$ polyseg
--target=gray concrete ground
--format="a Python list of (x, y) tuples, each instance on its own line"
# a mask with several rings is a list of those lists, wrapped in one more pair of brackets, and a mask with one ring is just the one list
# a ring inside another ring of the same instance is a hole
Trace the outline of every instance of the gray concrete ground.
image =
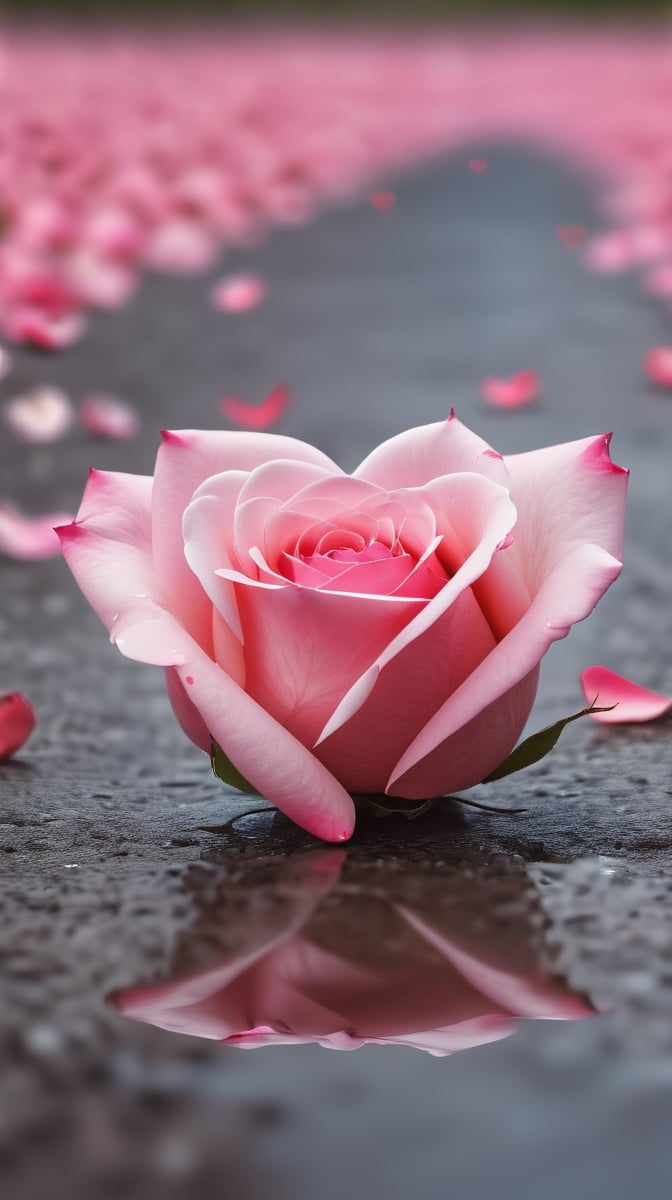
[[(535, 899), (523, 933), (540, 957), (603, 1014), (586, 1021), (523, 1026), (516, 1037), (442, 1060), (401, 1048), (368, 1047), (346, 1055), (311, 1046), (244, 1052), (126, 1022), (104, 1000), (110, 990), (171, 971), (199, 923), (198, 879), (315, 845), (280, 817), (250, 815), (219, 836), (203, 831), (250, 807), (211, 778), (206, 760), (178, 734), (163, 691), (162, 672), (122, 660), (84, 604), (60, 561), (32, 565), (3, 561), (0, 570), (1, 689), (23, 688), (35, 701), (41, 724), (20, 758), (0, 768), (1, 993), (0, 1168), (7, 1197), (287, 1197), (310, 1200), (352, 1196), (485, 1198), (495, 1189), (519, 1199), (668, 1197), (672, 1178), (668, 1130), (672, 1106), (671, 724), (607, 731), (587, 722), (572, 726), (548, 761), (473, 798), (528, 811), (497, 816), (453, 806), (418, 823), (362, 824), (353, 842), (347, 869), (362, 871), (373, 861), (412, 860), (435, 887), (437, 861), (452, 887), (467, 868), (492, 879), (512, 869), (526, 873)], [(140, 406), (144, 433), (133, 444), (94, 444), (80, 431), (53, 448), (20, 449), (3, 434), (1, 493), (31, 508), (76, 508), (87, 467), (151, 471), (159, 427), (218, 426), (216, 399), (230, 391), (261, 398), (280, 379), (291, 382), (295, 401), (280, 430), (313, 441), (350, 469), (377, 442), (410, 424), (442, 418), (453, 403), (462, 418), (505, 453), (614, 429), (614, 459), (632, 468), (625, 572), (592, 618), (547, 656), (534, 726), (580, 707), (579, 671), (596, 660), (663, 691), (672, 689), (670, 399), (647, 383), (639, 366), (645, 349), (670, 340), (668, 318), (638, 295), (635, 280), (591, 278), (554, 235), (557, 224), (597, 225), (590, 182), (527, 148), (478, 146), (396, 182), (397, 206), (386, 215), (354, 203), (227, 261), (257, 265), (271, 283), (268, 305), (241, 319), (215, 314), (207, 303), (207, 280), (148, 279), (134, 302), (120, 314), (96, 318), (82, 346), (56, 359), (20, 353), (3, 395), (43, 381), (60, 383), (76, 397), (88, 389), (117, 392)], [(476, 396), (479, 378), (529, 367), (542, 371), (546, 393), (537, 408), (513, 413), (488, 411)], [(476, 177), (465, 166), (475, 153), (488, 159), (488, 171)], [(227, 911), (209, 916), (213, 944)]]

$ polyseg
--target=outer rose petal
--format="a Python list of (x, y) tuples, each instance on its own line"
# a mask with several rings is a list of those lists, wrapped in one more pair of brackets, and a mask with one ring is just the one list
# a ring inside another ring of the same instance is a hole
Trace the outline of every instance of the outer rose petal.
[[(245, 581), (235, 585), (245, 647), (246, 689), (260, 704), (307, 745), (312, 745), (339, 700), (378, 654), (398, 635), (423, 605), (423, 601), (394, 599), (318, 590), (288, 583), (276, 588)], [(353, 790), (364, 790), (353, 785), (351, 772), (342, 773), (341, 764), (330, 760), (331, 769)], [(367, 768), (367, 747), (361, 767)], [(384, 741), (388, 731), (378, 730)]]
[(440, 476), (461, 472), (478, 472), (506, 486), (509, 482), (508, 473), (501, 456), (482, 439), (466, 427), (452, 413), (446, 421), (414, 428), (399, 434), (378, 446), (352, 474), (389, 489), (419, 487)]
[(312, 463), (341, 475), (340, 468), (314, 447), (295, 439), (273, 434), (220, 431), (185, 431), (165, 433), (156, 461), (152, 499), (152, 543), (158, 578), (172, 598), (171, 606), (186, 629), (197, 637), (209, 619), (210, 602), (185, 560), (182, 527), (183, 515), (198, 487), (208, 478), (229, 470), (250, 471), (276, 457)]
[(609, 454), (610, 435), (603, 435), (505, 458), (511, 478), (511, 493), (519, 515), (515, 541), (511, 549), (511, 557), (534, 595), (565, 554), (582, 544), (594, 544), (618, 559), (622, 558), (624, 516), (628, 471), (612, 463)]
[[(396, 782), (445, 741), (497, 701), (507, 706), (507, 693), (534, 670), (552, 643), (566, 636), (573, 624), (589, 615), (608, 587), (620, 573), (622, 564), (598, 546), (584, 545), (575, 548), (546, 580), (528, 610), (514, 628), (436, 713), (398, 762), (388, 784), (388, 791), (396, 795)], [(489, 772), (484, 769), (481, 779)]]
[[(230, 675), (220, 668), (185, 630), (166, 605), (146, 546), (150, 519), (140, 506), (132, 510), (103, 506), (103, 511), (112, 514), (107, 526), (98, 509), (106, 489), (115, 499), (120, 476), (108, 475), (88, 488), (82, 509), (91, 515), (60, 530), (65, 557), (86, 598), (110, 630), (111, 639), (126, 656), (143, 662), (177, 668), (176, 674), (206, 727), (238, 769), (261, 794), (303, 828), (328, 841), (345, 841), (354, 827), (354, 805), (346, 791), (315, 757), (251, 698)], [(129, 477), (128, 491), (146, 492), (143, 477)], [(202, 728), (194, 728), (194, 736), (202, 739)], [(173, 698), (178, 694), (173, 680)]]
[[(496, 641), (469, 587), (465, 589), (432, 626), (383, 667), (369, 696), (351, 719), (317, 746), (315, 753), (344, 783), (348, 790), (358, 793), (380, 793), (384, 791), (401, 752), (422, 730), (444, 698), (450, 695), (492, 651)], [(442, 761), (420, 776), (418, 788), (394, 790), (396, 795), (425, 798), (465, 786), (463, 757), (450, 748)], [(480, 746), (468, 764), (472, 784), (484, 776), (477, 771), (484, 747)], [(526, 713), (507, 740), (502, 753), (493, 763), (493, 767), (502, 761), (511, 748), (525, 720)], [(502, 739), (494, 737), (496, 755)], [(333, 640), (337, 651), (341, 641), (336, 635)], [(488, 743), (492, 732), (488, 727)]]
[(159, 603), (163, 599), (151, 558), (151, 477), (91, 470), (76, 521), (69, 525), (62, 525), (58, 530), (64, 555), (89, 603), (111, 634), (120, 617), (131, 619), (135, 610), (143, 611), (147, 598)]
[(581, 677), (581, 683), (588, 703), (596, 702), (600, 707), (617, 706), (611, 711), (590, 714), (594, 720), (606, 724), (650, 722), (672, 710), (672, 698), (646, 689), (602, 666), (595, 665), (583, 670)]
[(211, 753), (211, 739), (210, 734), (200, 714), (188, 695), (188, 689), (182, 683), (174, 667), (165, 667), (165, 676), (168, 698), (178, 721), (187, 737), (200, 749), (206, 753)]
[(606, 438), (593, 438), (507, 459), (519, 515), (515, 540), (507, 552), (530, 590), (533, 601), (518, 623), (459, 690), (440, 708), (398, 762), (387, 787), (397, 795), (396, 782), (445, 741), (499, 699), (506, 703), (506, 694), (535, 668), (552, 642), (566, 636), (572, 624), (588, 616), (622, 567), (615, 554), (621, 551), (627, 473), (610, 462)]

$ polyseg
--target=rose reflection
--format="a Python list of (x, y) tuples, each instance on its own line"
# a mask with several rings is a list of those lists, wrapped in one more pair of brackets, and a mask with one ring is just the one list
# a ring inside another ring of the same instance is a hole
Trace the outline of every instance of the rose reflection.
[(591, 1014), (588, 1004), (540, 967), (535, 949), (541, 922), (536, 892), (522, 866), (516, 864), (494, 875), (484, 869), (403, 862), (364, 864), (350, 861), (342, 850), (312, 852), (227, 869), (198, 865), (187, 878), (199, 913), (193, 928), (178, 940), (168, 980), (124, 988), (109, 998), (124, 1015), (166, 1029), (244, 1047), (315, 1042), (334, 1049), (355, 1049), (367, 1043), (408, 1045), (439, 1055), (498, 1040), (515, 1032), (517, 1018), (574, 1019)]

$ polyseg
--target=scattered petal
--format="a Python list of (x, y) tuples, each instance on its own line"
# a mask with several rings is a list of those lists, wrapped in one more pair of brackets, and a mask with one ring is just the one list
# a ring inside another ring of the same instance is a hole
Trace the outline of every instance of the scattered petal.
[(285, 385), (279, 385), (272, 391), (261, 405), (255, 407), (236, 397), (230, 396), (223, 398), (220, 404), (222, 414), (237, 424), (250, 429), (260, 430), (268, 427), (278, 421), (286, 410), (290, 396), (289, 388)]
[(15, 435), (27, 442), (46, 443), (59, 440), (71, 425), (73, 420), (73, 409), (70, 400), (63, 391), (55, 387), (43, 386), (9, 401), (4, 411), (5, 419)]
[(635, 254), (631, 236), (625, 232), (612, 232), (593, 238), (587, 246), (584, 257), (585, 263), (590, 270), (600, 273), (615, 273), (626, 270), (633, 265)]
[(661, 346), (650, 349), (644, 356), (644, 370), (655, 383), (668, 388), (672, 387), (672, 346)]
[(97, 395), (90, 395), (83, 400), (79, 412), (80, 423), (90, 433), (98, 437), (117, 440), (131, 439), (137, 436), (140, 428), (139, 418), (135, 410), (127, 404), (112, 397)]
[(649, 295), (668, 298), (672, 296), (672, 262), (668, 261), (650, 269), (647, 273), (644, 279), (644, 289)]
[(79, 301), (96, 308), (111, 309), (118, 308), (128, 301), (135, 289), (137, 281), (135, 271), (125, 263), (103, 259), (85, 247), (71, 256), (68, 265), (68, 274), (71, 285)]
[(175, 218), (167, 221), (158, 227), (146, 248), (145, 257), (148, 264), (161, 271), (183, 274), (199, 273), (211, 265), (217, 250), (216, 242), (207, 228), (193, 221)]
[(482, 159), (473, 159), (469, 161), (468, 166), (471, 171), (476, 174), (482, 174), (486, 170), (488, 165), (486, 160)]
[(481, 380), (480, 390), (482, 398), (493, 407), (508, 408), (513, 408), (525, 406), (539, 397), (541, 389), (541, 382), (538, 373), (533, 370), (524, 370), (507, 379), (502, 379), (495, 377), (488, 377)]
[(235, 313), (247, 312), (259, 306), (265, 299), (267, 295), (267, 286), (264, 280), (258, 275), (250, 272), (227, 276), (215, 284), (211, 292), (211, 300), (214, 307), (220, 310)]
[(587, 702), (597, 700), (600, 706), (617, 705), (610, 711), (590, 713), (594, 720), (607, 724), (648, 722), (662, 716), (672, 710), (672, 698), (646, 689), (608, 669), (599, 665), (594, 665), (584, 670), (581, 675), (581, 683)]
[(585, 227), (574, 225), (561, 225), (556, 228), (556, 233), (559, 240), (567, 247), (571, 249), (575, 249), (583, 243), (587, 236), (587, 231)]
[(4, 761), (10, 758), (26, 741), (35, 727), (37, 722), (34, 710), (25, 696), (19, 692), (8, 693), (0, 696), (0, 761)]
[(380, 191), (369, 194), (369, 199), (372, 207), (381, 212), (387, 212), (396, 204), (396, 196), (394, 192)]
[(85, 327), (84, 317), (78, 311), (63, 316), (53, 317), (38, 309), (27, 308), (18, 310), (11, 314), (6, 323), (7, 334), (12, 340), (28, 343), (42, 350), (55, 350), (64, 349), (75, 343), (81, 337)]
[(70, 514), (58, 512), (32, 517), (25, 516), (12, 506), (5, 503), (0, 503), (0, 552), (10, 557), (26, 561), (43, 559), (57, 556), (60, 552), (60, 540), (54, 531), (56, 526), (71, 524), (75, 518)]

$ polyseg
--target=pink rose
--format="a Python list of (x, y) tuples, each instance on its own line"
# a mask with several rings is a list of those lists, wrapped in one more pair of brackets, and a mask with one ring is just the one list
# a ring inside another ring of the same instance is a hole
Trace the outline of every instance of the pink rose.
[[(335, 1049), (355, 1049), (366, 1043), (408, 1045), (438, 1056), (499, 1040), (515, 1032), (516, 1018), (575, 1019), (591, 1015), (589, 1005), (539, 967), (533, 947), (534, 895), (524, 872), (500, 878), (468, 871), (417, 869), (411, 863), (389, 869), (354, 866), (340, 883), (343, 852), (333, 850), (266, 862), (263, 883), (256, 872), (248, 884), (244, 872), (209, 880), (209, 900), (200, 906), (196, 928), (180, 938), (168, 980), (125, 988), (109, 997), (124, 1015), (171, 1031), (204, 1037), (244, 1048), (313, 1042)], [(221, 930), (229, 944), (213, 954)], [(507, 922), (501, 920), (501, 905), (506, 905)]]
[(612, 464), (605, 435), (503, 458), (451, 415), (447, 421), (410, 430), (382, 444), (349, 476), (310, 444), (267, 433), (185, 431), (165, 434), (153, 478), (92, 471), (76, 522), (60, 530), (65, 557), (83, 591), (125, 656), (166, 667), (170, 700), (187, 735), (206, 752), (214, 740), (251, 786), (304, 828), (325, 840), (342, 841), (352, 834), (355, 816), (351, 793), (382, 793), (414, 800), (463, 789), (482, 781), (510, 753), (526, 721), (536, 692), (539, 663), (549, 646), (588, 614), (620, 571), (627, 472)]

